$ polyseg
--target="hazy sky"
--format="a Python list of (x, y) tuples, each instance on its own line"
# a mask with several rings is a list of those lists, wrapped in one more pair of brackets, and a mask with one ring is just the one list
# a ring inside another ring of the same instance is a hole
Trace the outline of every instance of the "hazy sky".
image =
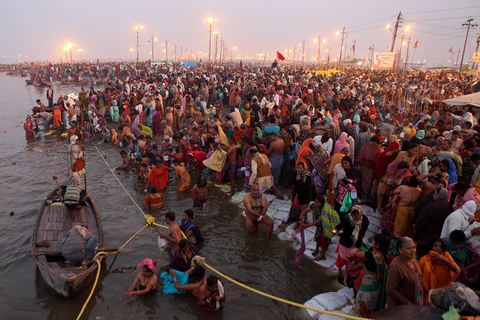
[[(0, 62), (16, 62), (21, 53), (21, 60), (44, 61), (65, 59), (63, 48), (68, 41), (76, 44), (73, 53), (73, 60), (81, 59), (77, 48), (83, 49), (82, 58), (87, 60), (122, 59), (131, 60), (130, 49), (136, 46), (135, 25), (143, 25), (144, 29), (140, 33), (140, 60), (150, 59), (151, 44), (146, 41), (152, 36), (159, 38), (154, 53), (165, 59), (162, 43), (166, 40), (172, 44), (177, 44), (177, 55), (182, 47), (197, 52), (208, 52), (208, 26), (204, 21), (209, 15), (217, 19), (212, 29), (218, 31), (230, 51), (236, 46), (235, 55), (250, 56), (260, 53), (280, 51), (284, 53), (287, 48), (297, 47), (295, 56), (299, 57), (299, 44), (306, 40), (305, 57), (317, 57), (317, 46), (312, 40), (320, 35), (327, 40), (321, 49), (323, 59), (329, 46), (332, 61), (340, 52), (340, 37), (335, 37), (335, 32), (346, 26), (345, 46), (348, 56), (352, 56), (352, 45), (356, 39), (356, 57), (364, 58), (370, 46), (375, 45), (375, 51), (390, 51), (393, 33), (386, 28), (387, 23), (393, 25), (400, 10), (404, 13), (405, 23), (412, 28), (405, 37), (411, 37), (410, 58), (414, 54), (414, 61), (427, 60), (428, 65), (448, 64), (450, 46), (456, 54), (463, 47), (466, 31), (461, 25), (470, 17), (480, 24), (480, 0), (420, 0), (412, 1), (372, 0), (338, 1), (316, 0), (255, 0), (232, 1), (228, 0), (127, 1), (85, 0), (81, 1), (27, 0), (22, 1), (3, 1), (0, 16), (2, 22), (0, 30)], [(475, 49), (479, 27), (470, 30), (464, 61), (469, 61)], [(411, 46), (419, 39), (415, 54)], [(169, 48), (169, 60), (173, 53), (173, 48)]]

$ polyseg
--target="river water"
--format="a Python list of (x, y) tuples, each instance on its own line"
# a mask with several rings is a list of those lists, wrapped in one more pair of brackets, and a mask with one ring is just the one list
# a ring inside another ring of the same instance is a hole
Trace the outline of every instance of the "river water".
[[(89, 294), (90, 288), (70, 299), (55, 296), (46, 288), (33, 260), (29, 255), (34, 224), (44, 197), (57, 186), (52, 179), (53, 174), (66, 180), (66, 138), (48, 136), (39, 141), (26, 141), (23, 126), (25, 116), (31, 112), (32, 102), (39, 98), (45, 103), (45, 89), (25, 85), (24, 78), (8, 76), (2, 72), (0, 79), (0, 249), (0, 319), (75, 319)], [(305, 258), (301, 267), (296, 267), (294, 261), (295, 250), (289, 242), (280, 240), (275, 234), (270, 241), (264, 240), (264, 227), (258, 235), (246, 235), (244, 217), (239, 215), (239, 208), (228, 200), (225, 193), (213, 187), (207, 210), (196, 213), (196, 221), (207, 241), (200, 247), (201, 255), (207, 257), (210, 264), (220, 271), (245, 284), (270, 294), (301, 303), (320, 293), (340, 289), (332, 274)], [(102, 268), (100, 279), (94, 294), (84, 313), (83, 319), (253, 319), (310, 319), (304, 310), (265, 298), (225, 280), (227, 300), (221, 313), (207, 314), (196, 309), (196, 301), (192, 295), (169, 295), (157, 294), (127, 299), (123, 296), (139, 269), (135, 266), (146, 257), (158, 260), (157, 269), (166, 267), (170, 260), (169, 253), (159, 251), (156, 230), (147, 228), (125, 248), (137, 251), (108, 257)], [(119, 247), (146, 223), (143, 217), (122, 189), (92, 145), (87, 145), (86, 153), (88, 190), (98, 207), (104, 231), (106, 247)], [(170, 209), (176, 212), (178, 222), (184, 209), (191, 208), (192, 202), (186, 194), (177, 194), (172, 178), (164, 193), (165, 208), (156, 214), (157, 222), (164, 224), (163, 213)], [(118, 176), (137, 202), (141, 203), (145, 195), (133, 174), (122, 173)], [(103, 144), (100, 149), (112, 167), (120, 165), (119, 148)], [(55, 96), (79, 91), (79, 86), (54, 86)], [(207, 275), (213, 274), (207, 268)]]

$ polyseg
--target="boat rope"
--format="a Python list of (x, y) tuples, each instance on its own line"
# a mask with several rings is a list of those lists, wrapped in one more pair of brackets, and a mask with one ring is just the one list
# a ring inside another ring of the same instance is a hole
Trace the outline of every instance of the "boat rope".
[[(99, 258), (99, 256), (106, 255), (113, 255), (118, 253), (118, 251), (114, 252), (109, 252), (101, 251), (96, 254), (92, 260), (98, 265), (98, 268), (94, 284), (89, 295), (82, 308), (78, 316), (77, 315), (77, 320), (79, 320), (81, 317), (93, 294), (96, 288), (100, 274), (101, 264)], [(119, 249), (122, 249), (132, 240), (142, 231), (146, 228), (152, 224), (148, 223), (139, 230), (122, 245)]]
[(93, 287), (89, 295), (80, 312), (76, 319), (79, 320), (83, 314), (83, 313), (91, 298), (98, 282), (99, 276), (100, 276), (101, 264), (99, 260), (97, 259), (94, 260), (97, 265), (97, 272), (94, 284), (93, 283)]
[(134, 199), (129, 192), (124, 186), (117, 176), (100, 151), (96, 145), (93, 141), (91, 141), (93, 145), (99, 154), (102, 158), (105, 163), (112, 174), (116, 179), (119, 184), (123, 189), (127, 195), (147, 220), (148, 221), (147, 216), (143, 210)]
[[(300, 308), (306, 309), (320, 313), (347, 319), (356, 320), (369, 320), (369, 318), (360, 317), (316, 308), (281, 298), (261, 291), (248, 286), (222, 273), (214, 268), (208, 264), (204, 262), (203, 264), (212, 271), (229, 281), (237, 285), (254, 293), (261, 295), (270, 299), (294, 306)], [(133, 198), (123, 185), (111, 167), (101, 153), (93, 141), (91, 141), (109, 169), (114, 176), (130, 198), (147, 220), (147, 225), (140, 230), (132, 236), (122, 248), (129, 242), (139, 233), (144, 229), (149, 226), (156, 226), (164, 228), (168, 228), (168, 226), (161, 225), (156, 223), (154, 217), (146, 214)], [(182, 236), (186, 238), (185, 233), (184, 235), (182, 231)], [(97, 274), (97, 280), (98, 278), (99, 271)], [(88, 298), (85, 306), (89, 300)], [(93, 293), (93, 288), (91, 293)]]

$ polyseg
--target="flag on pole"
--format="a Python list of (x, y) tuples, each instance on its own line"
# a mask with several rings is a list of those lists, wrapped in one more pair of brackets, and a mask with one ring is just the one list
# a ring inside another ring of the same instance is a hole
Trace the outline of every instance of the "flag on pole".
[(355, 44), (354, 45), (353, 43), (352, 50), (355, 55)]
[(449, 51), (452, 55), (453, 53), (453, 48), (451, 47)]
[(277, 51), (277, 58), (283, 61), (285, 60), (285, 58), (281, 53)]
[(419, 39), (418, 38), (413, 47), (415, 50), (417, 48)]

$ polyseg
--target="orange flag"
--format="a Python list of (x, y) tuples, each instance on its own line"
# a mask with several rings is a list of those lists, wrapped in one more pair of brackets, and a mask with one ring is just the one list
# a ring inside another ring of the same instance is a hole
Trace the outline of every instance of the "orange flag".
[(419, 42), (418, 38), (413, 47), (414, 48), (416, 49), (418, 45), (418, 40)]

